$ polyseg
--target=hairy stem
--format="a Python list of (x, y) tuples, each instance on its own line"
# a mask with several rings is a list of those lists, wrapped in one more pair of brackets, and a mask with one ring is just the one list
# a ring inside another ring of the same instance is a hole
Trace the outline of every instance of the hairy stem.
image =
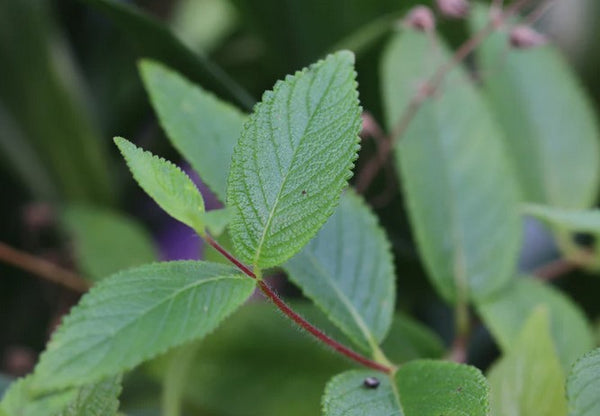
[(341, 344), (326, 334), (306, 320), (292, 309), (263, 281), (257, 279), (256, 274), (225, 249), (209, 235), (205, 235), (205, 241), (214, 248), (245, 274), (251, 278), (258, 280), (258, 286), (264, 295), (282, 312), (299, 326), (308, 332), (320, 341), (324, 343), (334, 350), (354, 361), (366, 367), (389, 374), (393, 372), (393, 368), (374, 361), (360, 354)]
[(534, 0), (517, 0), (509, 6), (501, 15), (491, 18), (488, 24), (461, 45), (450, 59), (438, 68), (420, 91), (411, 98), (399, 121), (390, 133), (388, 140), (382, 142), (373, 158), (367, 162), (357, 179), (356, 186), (358, 192), (363, 193), (368, 187), (388, 158), (396, 141), (402, 136), (426, 99), (436, 93), (450, 71), (459, 64), (469, 55), (491, 34), (508, 19), (530, 4)]
[(89, 288), (90, 284), (76, 274), (68, 270), (62, 268), (48, 261), (16, 249), (4, 243), (0, 242), (0, 260), (38, 276), (67, 288), (80, 293), (86, 292)]

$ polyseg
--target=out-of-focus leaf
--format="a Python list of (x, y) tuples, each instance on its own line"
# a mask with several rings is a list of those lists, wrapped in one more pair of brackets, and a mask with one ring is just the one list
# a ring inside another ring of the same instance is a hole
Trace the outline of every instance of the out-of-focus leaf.
[(481, 372), (476, 368), (471, 366), (449, 362), (429, 360), (416, 360), (403, 365), (396, 373), (395, 378), (400, 400), (405, 416), (460, 416), (464, 415), (475, 416), (489, 416), (489, 389), (487, 381)]
[(140, 52), (141, 56), (167, 63), (172, 67), (194, 81), (237, 103), (246, 109), (251, 109), (255, 101), (247, 92), (223, 71), (205, 56), (191, 51), (165, 26), (155, 19), (136, 8), (124, 2), (113, 0), (81, 0), (104, 13), (119, 27), (124, 31), (135, 44)]
[(433, 332), (428, 328), (407, 315), (397, 312), (393, 319), (388, 335), (382, 345), (383, 350), (391, 361), (397, 364), (420, 358), (441, 358), (446, 351), (442, 340)]
[(303, 291), (312, 300), (361, 348), (372, 353), (379, 351), (379, 345), (387, 334), (392, 318), (395, 300), (395, 277), (393, 261), (388, 240), (373, 214), (360, 196), (349, 190), (341, 197), (339, 206), (314, 239), (310, 241), (304, 249), (284, 265), (290, 277)]
[(192, 364), (200, 344), (199, 342), (192, 342), (177, 349), (171, 353), (165, 374), (163, 380), (162, 409), (163, 416), (180, 416), (185, 392), (187, 386)]
[(359, 146), (360, 113), (353, 53), (346, 51), (340, 51), (276, 83), (272, 91), (267, 91), (244, 127), (241, 137), (234, 150), (227, 191), (227, 203), (238, 211), (229, 228), (233, 242), (241, 259), (256, 268), (266, 268), (282, 264), (302, 249), (333, 213), (343, 189), (347, 184)]
[(583, 313), (576, 304), (559, 291), (532, 278), (523, 277), (516, 280), (511, 286), (494, 297), (477, 305), (479, 312), (485, 323), (504, 352), (509, 352), (517, 341), (524, 324), (524, 318), (530, 315), (537, 307), (544, 306), (547, 310), (550, 321), (551, 335), (563, 368), (567, 371), (575, 360), (594, 346), (594, 338), (590, 327)]
[[(190, 414), (208, 413), (222, 415), (269, 416), (303, 416), (320, 414), (319, 401), (326, 383), (332, 376), (348, 368), (348, 362), (315, 342), (312, 338), (298, 330), (269, 303), (250, 303), (232, 316), (210, 336), (203, 340), (189, 368), (185, 395)], [(349, 341), (335, 331), (335, 327), (311, 304), (293, 304), (294, 310), (344, 344)], [(172, 354), (150, 364), (152, 373), (158, 375), (165, 372)], [(235, 385), (235, 394), (231, 393), (231, 387)]]
[[(519, 216), (518, 190), (502, 146), (502, 136), (478, 91), (473, 86), (462, 68), (457, 68), (448, 75), (445, 83), (435, 96), (426, 100), (408, 126), (395, 151), (407, 202), (408, 211), (421, 253), (435, 287), (449, 301), (486, 298), (506, 286), (513, 277), (521, 239), (521, 224)], [(409, 102), (420, 90), (438, 66), (451, 57), (442, 40), (411, 30), (405, 30), (395, 36), (387, 48), (383, 61), (382, 73), (383, 91), (388, 129), (394, 130)]]
[[(522, 416), (565, 416), (567, 412), (567, 406), (565, 396), (564, 373), (561, 367), (554, 345), (550, 331), (550, 318), (547, 309), (542, 306), (534, 310), (526, 321), (517, 338), (506, 355), (489, 372), (489, 379), (491, 390), (490, 402), (493, 416), (517, 415)], [(524, 319), (527, 315), (522, 315), (520, 319)]]
[(0, 5), (0, 60), (2, 64), (2, 75), (0, 79), (0, 101), (25, 139), (35, 151), (37, 157), (51, 176), (48, 182), (54, 184), (62, 196), (71, 201), (109, 202), (112, 198), (106, 148), (91, 118), (78, 72), (65, 42), (51, 18), (50, 2), (20, 1), (2, 1)]
[(155, 110), (171, 142), (199, 174), (202, 179), (221, 200), (225, 203), (227, 180), (233, 150), (241, 133), (246, 116), (236, 108), (218, 99), (205, 90), (191, 83), (181, 76), (160, 64), (150, 61), (143, 61), (140, 66), (140, 71)]
[[(595, 200), (600, 182), (600, 134), (593, 108), (574, 74), (555, 47), (550, 45), (521, 50), (508, 47), (504, 31), (495, 31), (478, 49), (480, 70), (484, 77), (483, 83), (489, 99), (489, 103), (505, 133), (511, 160), (517, 169), (517, 177), (523, 189), (527, 201), (565, 208), (589, 208)], [(472, 25), (474, 29), (484, 26), (489, 18), (489, 10), (480, 4), (472, 12)]]
[(79, 266), (86, 276), (95, 281), (115, 273), (119, 270), (151, 262), (157, 260), (157, 254), (151, 236), (137, 221), (122, 214), (116, 212), (85, 205), (73, 205), (67, 207), (63, 213), (62, 220), (67, 231), (73, 240), (75, 256)]
[(567, 392), (569, 412), (569, 416), (592, 416), (600, 414), (600, 349), (595, 349), (577, 360), (573, 366), (567, 380)]
[[(404, 416), (394, 389), (393, 383), (388, 376), (374, 371), (364, 370), (355, 370), (339, 374), (329, 381), (326, 387), (322, 402), (324, 416), (360, 416), (369, 415)], [(365, 386), (365, 379), (374, 377), (380, 382), (376, 388), (369, 388)]]
[(227, 266), (203, 262), (180, 261), (176, 262), (156, 263), (120, 272), (98, 283), (83, 297), (77, 307), (73, 308), (53, 335), (35, 370), (32, 388), (41, 391), (73, 386), (95, 381), (114, 373), (125, 371), (172, 348), (205, 336), (211, 332), (249, 297), (255, 287), (255, 281), (239, 274), (238, 270)]

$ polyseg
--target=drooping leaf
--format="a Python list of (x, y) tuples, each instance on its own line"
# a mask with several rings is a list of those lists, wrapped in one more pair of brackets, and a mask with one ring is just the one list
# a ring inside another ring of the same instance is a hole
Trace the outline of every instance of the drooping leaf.
[[(441, 88), (420, 107), (394, 150), (407, 202), (407, 207), (422, 257), (437, 290), (448, 300), (485, 298), (507, 285), (513, 276), (521, 238), (517, 188), (502, 146), (502, 137), (482, 98), (470, 82), (463, 69), (457, 68), (450, 73)], [(449, 53), (442, 40), (414, 31), (403, 31), (393, 38), (384, 55), (382, 79), (387, 124), (390, 131), (395, 129), (411, 98), (423, 91), (423, 85), (440, 64), (449, 61)]]
[(395, 377), (400, 399), (405, 416), (461, 416), (465, 415), (474, 416), (487, 416), (489, 411), (488, 395), (489, 389), (486, 379), (477, 368), (467, 365), (448, 362), (429, 360), (417, 360), (403, 365), (397, 372)]
[(600, 414), (600, 349), (595, 349), (577, 360), (573, 366), (567, 379), (567, 396), (568, 400), (569, 416), (592, 416)]
[(361, 125), (352, 53), (343, 50), (275, 84), (274, 90), (266, 93), (250, 118), (234, 151), (231, 170), (228, 182), (228, 203), (239, 211), (229, 228), (236, 248), (242, 259), (256, 267), (265, 268), (281, 264), (299, 251), (315, 234), (333, 212), (342, 190), (346, 186), (358, 148), (358, 133)]
[(201, 194), (192, 181), (181, 169), (169, 162), (137, 147), (125, 139), (117, 137), (115, 141), (126, 161), (135, 179), (145, 192), (153, 198), (161, 208), (174, 218), (189, 226), (197, 232), (203, 235), (205, 224), (203, 219), (204, 211), (204, 201)]
[[(362, 370), (355, 370), (339, 374), (329, 381), (326, 387), (322, 402), (324, 416), (355, 416), (372, 415), (403, 416), (408, 414), (402, 412), (397, 395), (389, 377), (376, 371)], [(365, 379), (375, 377), (380, 383), (376, 388), (369, 388), (365, 386)]]
[(246, 118), (238, 109), (220, 100), (202, 88), (193, 84), (175, 72), (158, 63), (146, 60), (141, 62), (140, 71), (155, 110), (171, 142), (199, 174), (203, 181), (214, 191), (221, 201), (225, 202), (227, 177), (234, 147), (241, 133), (243, 124)]
[(446, 352), (445, 346), (439, 336), (422, 324), (418, 322), (409, 316), (402, 313), (395, 313), (388, 335), (381, 346), (387, 357), (394, 363), (399, 364), (420, 358), (441, 358)]
[(120, 28), (125, 32), (138, 49), (141, 56), (163, 62), (167, 62), (172, 67), (192, 80), (212, 89), (218, 94), (236, 101), (245, 108), (250, 109), (255, 101), (243, 88), (207, 57), (193, 52), (187, 47), (165, 26), (154, 18), (135, 7), (124, 2), (113, 0), (83, 0), (106, 15)]
[(62, 222), (73, 240), (76, 260), (84, 275), (94, 280), (98, 280), (114, 273), (122, 269), (137, 266), (157, 260), (157, 254), (151, 236), (137, 221), (120, 213), (85, 205), (73, 205), (66, 208), (62, 216)]
[(316, 303), (357, 345), (368, 351), (377, 351), (390, 326), (395, 302), (394, 267), (389, 243), (375, 216), (361, 198), (350, 190), (343, 195), (335, 212), (311, 242), (298, 254), (285, 264), (291, 280), (301, 287), (304, 293)]
[[(517, 176), (527, 201), (565, 208), (588, 208), (595, 200), (600, 182), (600, 148), (598, 142), (600, 134), (592, 105), (575, 76), (556, 47), (549, 45), (523, 50), (508, 48), (505, 31), (496, 31), (477, 49), (481, 73), (490, 75), (484, 77), (483, 82), (492, 109), (504, 131), (510, 157), (517, 170)], [(472, 12), (472, 25), (474, 29), (484, 26), (489, 18), (489, 10), (480, 4)]]
[(563, 369), (568, 370), (575, 360), (594, 346), (594, 338), (590, 327), (582, 311), (566, 296), (559, 291), (532, 278), (523, 277), (518, 279), (509, 287), (494, 297), (477, 305), (478, 311), (485, 323), (504, 352), (509, 352), (515, 344), (524, 325), (524, 318), (530, 315), (538, 306), (543, 306), (548, 310), (552, 337), (555, 346)]
[(15, 382), (11, 387), (0, 404), (0, 410), (11, 416), (114, 416), (118, 410), (119, 404), (118, 397), (121, 391), (121, 376), (110, 377), (98, 382), (64, 390), (40, 395), (34, 394), (31, 389), (33, 377), (29, 376)]
[(542, 306), (532, 312), (519, 334), (517, 339), (509, 351), (491, 370), (488, 376), (491, 389), (490, 402), (493, 416), (517, 415), (522, 416), (565, 416), (567, 411), (564, 389), (564, 373), (561, 367), (554, 345), (550, 331), (550, 319), (548, 310)]
[[(185, 408), (192, 414), (201, 414), (208, 411), (212, 414), (259, 416), (303, 416), (320, 414), (320, 399), (327, 381), (334, 375), (348, 368), (348, 362), (338, 355), (331, 353), (293, 325), (272, 305), (260, 302), (248, 304), (234, 314), (212, 334), (201, 342), (189, 368), (185, 389)], [(344, 338), (339, 338), (335, 328), (313, 304), (292, 302), (292, 307), (311, 322), (345, 345), (349, 341)], [(151, 373), (161, 378), (168, 368), (173, 352), (151, 363)], [(231, 387), (235, 385), (235, 395), (231, 394)]]
[(84, 296), (77, 307), (73, 309), (53, 336), (35, 371), (34, 388), (45, 391), (99, 380), (105, 376), (130, 369), (138, 364), (171, 348), (204, 336), (216, 328), (220, 322), (243, 303), (250, 296), (255, 284), (253, 280), (240, 275), (236, 270), (226, 266), (204, 262), (181, 261), (151, 264), (121, 272), (101, 281)]

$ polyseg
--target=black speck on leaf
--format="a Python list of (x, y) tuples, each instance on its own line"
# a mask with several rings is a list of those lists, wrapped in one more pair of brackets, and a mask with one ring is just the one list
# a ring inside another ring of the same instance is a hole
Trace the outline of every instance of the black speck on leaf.
[(375, 377), (368, 377), (364, 379), (363, 384), (366, 388), (373, 389), (377, 388), (380, 384), (380, 380)]

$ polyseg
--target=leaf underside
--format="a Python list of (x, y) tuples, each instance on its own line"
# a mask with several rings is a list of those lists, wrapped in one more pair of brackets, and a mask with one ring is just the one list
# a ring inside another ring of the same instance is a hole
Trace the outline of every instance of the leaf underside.
[(594, 416), (600, 414), (600, 348), (588, 353), (575, 362), (567, 379), (567, 392), (569, 411), (569, 416)]

